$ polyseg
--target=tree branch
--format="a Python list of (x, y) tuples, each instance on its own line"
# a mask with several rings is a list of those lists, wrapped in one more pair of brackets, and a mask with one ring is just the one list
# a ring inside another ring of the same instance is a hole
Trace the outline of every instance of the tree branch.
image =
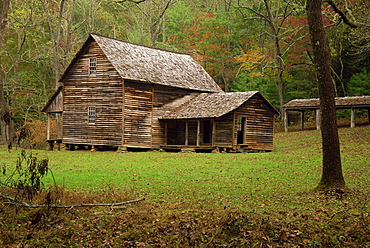
[(356, 22), (349, 19), (348, 18), (344, 12), (340, 10), (332, 0), (325, 0), (324, 2), (328, 3), (333, 9), (335, 13), (339, 14), (339, 15), (342, 19), (344, 23), (353, 28), (357, 28), (358, 26)]
[(123, 3), (128, 1), (129, 2), (136, 3), (134, 4), (139, 4), (146, 1), (147, 0), (137, 0), (139, 1), (131, 0), (124, 0), (120, 1), (116, 1), (116, 3)]
[[(266, 22), (271, 23), (271, 20), (266, 16), (261, 13), (260, 13), (249, 7), (245, 6), (238, 6), (238, 8), (245, 9), (246, 9), (252, 12), (256, 15), (261, 19), (265, 20)], [(248, 19), (253, 18), (255, 17), (247, 17)]]
[(33, 205), (26, 202), (20, 201), (13, 197), (8, 195), (2, 194), (0, 194), (0, 198), (1, 197), (10, 201), (6, 202), (0, 202), (0, 204), (7, 205), (12, 205), (30, 208), (42, 208), (46, 207), (51, 208), (67, 208), (86, 207), (90, 207), (107, 206), (112, 208), (120, 206), (137, 202), (145, 200), (145, 198), (143, 198), (116, 203), (106, 203), (88, 204), (68, 205)]

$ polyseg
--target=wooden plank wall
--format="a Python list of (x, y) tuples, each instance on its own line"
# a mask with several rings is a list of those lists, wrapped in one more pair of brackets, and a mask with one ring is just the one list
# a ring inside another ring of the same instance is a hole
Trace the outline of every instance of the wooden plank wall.
[[(274, 115), (270, 108), (266, 105), (265, 101), (258, 96), (259, 95), (255, 95), (236, 110), (236, 117), (239, 115), (246, 116), (246, 139), (245, 145), (253, 149), (262, 150), (273, 150), (273, 142), (274, 124), (273, 126), (274, 119)], [(235, 143), (237, 139), (237, 133), (235, 131), (234, 136)]]
[(152, 121), (153, 99), (153, 87), (151, 84), (147, 84), (132, 82), (125, 80), (125, 84), (124, 89), (125, 94), (124, 105), (125, 103), (124, 112), (124, 140), (123, 145), (139, 146), (144, 147), (152, 147)]
[[(63, 143), (74, 144), (99, 145), (120, 145), (122, 141), (122, 80), (121, 78), (95, 42), (91, 42), (87, 47), (85, 52), (78, 60), (65, 79), (64, 84), (64, 90), (63, 137)], [(93, 75), (89, 75), (89, 58), (97, 57), (97, 74)], [(88, 114), (87, 107), (96, 107), (96, 121), (94, 124), (88, 123)]]
[(46, 111), (46, 112), (51, 113), (62, 112), (63, 110), (63, 93), (64, 92), (60, 91), (55, 98), (51, 103)]
[(215, 136), (216, 137), (213, 137), (215, 144), (214, 143), (215, 146), (224, 147), (232, 147), (233, 143), (232, 136), (233, 138), (233, 112), (231, 112), (215, 120), (215, 129), (213, 132)]
[[(172, 103), (177, 100), (182, 98), (187, 95), (193, 93), (193, 91), (189, 90), (182, 89), (159, 85), (154, 85), (154, 100), (153, 105), (152, 128), (152, 147), (159, 147), (165, 144), (165, 139), (164, 134), (165, 132), (164, 127), (164, 121), (161, 121), (157, 118), (160, 118), (171, 111), (178, 106), (181, 102), (177, 104)], [(184, 143), (184, 139), (177, 140), (176, 129), (179, 128), (180, 132), (185, 128), (182, 124), (177, 128), (177, 121), (168, 121), (169, 126), (168, 129), (169, 132), (167, 136), (169, 137), (168, 144), (172, 144), (172, 145), (181, 143), (182, 146)]]
[(188, 123), (188, 145), (192, 145), (193, 146), (197, 145), (197, 128), (198, 130), (197, 122), (199, 121), (195, 120), (189, 120)]

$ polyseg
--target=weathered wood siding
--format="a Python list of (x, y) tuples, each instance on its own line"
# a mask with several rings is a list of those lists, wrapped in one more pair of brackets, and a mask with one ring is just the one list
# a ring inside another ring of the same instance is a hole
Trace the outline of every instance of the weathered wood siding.
[(63, 92), (61, 91), (59, 91), (57, 95), (56, 95), (54, 99), (50, 104), (46, 110), (47, 113), (56, 113), (60, 112), (60, 114), (63, 110)]
[(125, 81), (124, 86), (124, 140), (123, 145), (139, 146), (144, 147), (151, 147), (152, 143), (152, 122), (153, 100), (153, 87), (151, 84), (147, 84), (139, 83), (135, 82)]
[[(266, 102), (257, 95), (255, 95), (245, 103), (237, 109), (235, 111), (234, 130), (237, 130), (237, 122), (236, 119), (238, 115), (246, 117), (246, 131), (245, 144), (250, 148), (258, 150), (273, 150), (274, 114), (271, 110), (266, 104)], [(237, 131), (234, 131), (234, 146), (237, 141)]]
[[(189, 90), (158, 85), (154, 85), (154, 100), (153, 105), (152, 128), (152, 147), (159, 147), (165, 144), (165, 127), (164, 121), (158, 120), (167, 113), (184, 103), (181, 99), (185, 96), (194, 93), (194, 91)], [(168, 142), (172, 144), (180, 143), (184, 145), (184, 139), (180, 140), (177, 140), (176, 130), (178, 127), (181, 132), (184, 132), (184, 125), (177, 126), (177, 122), (175, 121), (173, 122), (169, 122), (169, 127), (170, 133), (166, 134), (169, 138)]]
[(215, 146), (224, 147), (232, 147), (233, 145), (233, 113), (231, 112), (215, 120), (215, 129), (213, 132), (215, 136), (216, 137), (213, 137), (215, 144), (214, 143)]
[[(73, 144), (110, 145), (116, 146), (122, 144), (122, 80), (121, 78), (96, 43), (96, 42), (89, 43), (84, 52), (71, 69), (65, 78), (63, 91), (64, 99), (63, 126), (63, 143)], [(97, 58), (97, 74), (89, 75), (89, 58)], [(96, 107), (95, 123), (88, 123), (88, 107)]]

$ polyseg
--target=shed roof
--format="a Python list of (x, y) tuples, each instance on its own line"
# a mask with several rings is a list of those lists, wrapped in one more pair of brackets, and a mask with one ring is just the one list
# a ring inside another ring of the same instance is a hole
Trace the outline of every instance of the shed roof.
[[(55, 100), (58, 96), (61, 91), (62, 91), (63, 87), (64, 86), (59, 86), (57, 89), (50, 98), (46, 104), (41, 111), (42, 112), (47, 112), (49, 107), (50, 107)], [(62, 112), (61, 110), (59, 111), (59, 110), (56, 112)]]
[[(129, 42), (95, 34), (91, 34), (80, 51), (76, 56), (76, 59), (88, 43), (95, 40), (106, 56), (123, 79), (126, 79), (163, 85), (206, 92), (221, 92), (222, 90), (200, 64), (197, 63), (190, 55), (134, 44)], [(69, 67), (64, 74), (61, 80), (68, 74)]]
[[(335, 99), (336, 107), (339, 108), (366, 108), (370, 107), (370, 96), (356, 96), (352, 97), (336, 97)], [(312, 109), (316, 109), (320, 108), (320, 101), (317, 97), (312, 99), (296, 99), (291, 101), (287, 103), (283, 106), (284, 108), (289, 110)]]
[(211, 118), (215, 118), (220, 117), (234, 110), (250, 99), (252, 97), (257, 94), (264, 99), (273, 112), (276, 114), (278, 113), (274, 107), (257, 91), (249, 91), (249, 92), (209, 93), (203, 93), (175, 109), (171, 112), (162, 117), (161, 119), (180, 119)]

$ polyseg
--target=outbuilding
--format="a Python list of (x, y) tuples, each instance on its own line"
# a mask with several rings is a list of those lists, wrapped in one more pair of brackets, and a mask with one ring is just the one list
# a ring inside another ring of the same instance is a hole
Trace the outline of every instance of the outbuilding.
[[(291, 101), (287, 103), (283, 106), (284, 112), (284, 126), (285, 132), (288, 132), (289, 120), (288, 112), (293, 111), (300, 113), (300, 127), (303, 131), (304, 127), (304, 116), (307, 111), (313, 111), (315, 117), (316, 127), (317, 131), (321, 129), (321, 122), (320, 99), (318, 98), (314, 98), (310, 99), (296, 99)], [(369, 125), (370, 123), (370, 96), (353, 96), (349, 97), (336, 97), (335, 99), (336, 109), (350, 109), (351, 113), (350, 124), (351, 128), (355, 127), (356, 110), (363, 109), (367, 110), (368, 120)]]

